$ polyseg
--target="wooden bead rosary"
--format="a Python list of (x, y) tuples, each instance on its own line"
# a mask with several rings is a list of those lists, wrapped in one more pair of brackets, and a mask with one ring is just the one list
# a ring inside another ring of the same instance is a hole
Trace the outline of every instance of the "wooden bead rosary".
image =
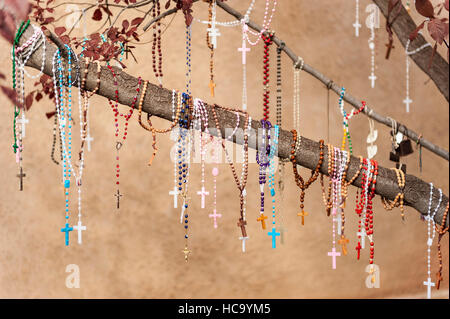
[(301, 212), (297, 214), (300, 217), (302, 217), (302, 225), (304, 225), (304, 217), (308, 215), (308, 213), (304, 211), (304, 204), (305, 192), (308, 187), (316, 180), (320, 172), (320, 169), (324, 159), (324, 154), (323, 150), (324, 146), (324, 141), (322, 140), (319, 141), (320, 154), (318, 163), (315, 169), (311, 171), (311, 175), (308, 181), (305, 183), (304, 179), (299, 174), (297, 168), (296, 157), (297, 149), (296, 151), (297, 139), (297, 132), (294, 128), (291, 132), (293, 134), (293, 138), (291, 146), (291, 150), (290, 161), (292, 162), (295, 181), (297, 185), (301, 190), (300, 199), (300, 206)]
[(402, 220), (405, 220), (404, 207), (404, 197), (405, 179), (405, 175), (403, 171), (399, 169), (395, 168), (391, 169), (395, 171), (397, 178), (398, 185), (400, 189), (400, 191), (396, 196), (393, 202), (392, 202), (388, 199), (382, 196), (381, 199), (384, 209), (390, 211), (395, 207), (400, 207)]

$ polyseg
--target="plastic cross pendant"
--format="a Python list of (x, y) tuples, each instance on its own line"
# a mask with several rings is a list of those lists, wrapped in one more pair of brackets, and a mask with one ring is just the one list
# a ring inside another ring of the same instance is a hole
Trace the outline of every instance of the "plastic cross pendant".
[(268, 232), (268, 236), (272, 236), (272, 248), (276, 248), (276, 238), (277, 236), (281, 236), (281, 235), (278, 231), (277, 233), (275, 227), (274, 229), (273, 227), (271, 232)]
[(242, 240), (242, 252), (245, 252), (246, 250), (246, 241), (250, 238), (247, 236), (245, 237), (239, 237), (240, 240)]
[(177, 188), (175, 185), (174, 188), (172, 191), (169, 191), (169, 195), (173, 195), (174, 197), (174, 208), (177, 208), (177, 201), (179, 193)]
[(65, 233), (65, 245), (68, 246), (69, 244), (69, 232), (72, 231), (73, 231), (73, 227), (69, 227), (69, 225), (70, 224), (66, 223), (64, 228), (60, 229), (62, 230), (60, 231)]
[(423, 285), (427, 286), (427, 299), (431, 299), (431, 287), (434, 287), (435, 285), (435, 283), (431, 282), (431, 278), (429, 277), (428, 276), (428, 280), (423, 282)]
[(362, 247), (360, 242), (358, 240), (358, 243), (355, 249), (356, 251), (357, 249), (357, 260), (361, 259), (360, 258), (360, 252)]
[(376, 75), (372, 73), (370, 77), (369, 75), (369, 80), (371, 80), (371, 87), (374, 88), (375, 86), (375, 80), (378, 78), (375, 76)]
[(332, 269), (336, 269), (336, 258), (337, 256), (341, 256), (341, 253), (340, 252), (336, 252), (336, 249), (333, 247), (331, 252), (328, 252), (328, 256), (332, 257)]
[(30, 123), (29, 122), (29, 120), (25, 117), (25, 113), (23, 110), (21, 118), (17, 120), (17, 123), (21, 124), (22, 128), (21, 127), (22, 133), (22, 137), (25, 137), (26, 133), (26, 124)]
[(339, 239), (338, 244), (340, 244), (342, 247), (342, 251), (344, 255), (347, 255), (347, 250), (346, 246), (349, 242), (349, 239), (345, 238), (345, 236), (343, 235), (341, 235), (341, 239)]
[(214, 228), (217, 228), (218, 227), (217, 222), (217, 218), (221, 218), (222, 216), (222, 214), (217, 214), (216, 209), (215, 208), (213, 211), (213, 214), (209, 214), (209, 217), (214, 219)]
[(301, 217), (299, 216), (301, 216), (302, 220), (302, 225), (304, 225), (304, 217), (309, 215), (308, 214), (308, 213), (302, 210), (302, 212), (297, 214), (297, 216)]
[(77, 225), (73, 226), (73, 230), (74, 229), (78, 231), (78, 243), (81, 244), (82, 244), (82, 231), (87, 229), (85, 225), (82, 225), (82, 224), (81, 220), (79, 220)]
[(413, 101), (409, 98), (411, 97), (406, 97), (404, 101), (403, 99), (403, 102), (406, 106), (406, 112), (409, 113), (410, 107), (410, 105)]
[(89, 133), (85, 140), (87, 141), (87, 148), (90, 153), (91, 150), (91, 143), (94, 139), (94, 138), (90, 136), (90, 135)]
[(238, 51), (242, 52), (242, 64), (245, 65), (246, 63), (246, 53), (250, 51), (250, 50), (251, 49), (246, 47), (246, 43), (245, 39), (243, 39), (242, 46), (243, 47), (238, 48)]
[(209, 84), (210, 92), (212, 97), (214, 97), (215, 93), (214, 90), (216, 86), (216, 85), (212, 79)]
[(266, 226), (265, 219), (269, 218), (263, 214), (265, 213), (263, 213), (259, 215), (261, 216), (256, 219), (258, 220), (256, 221), (261, 222), (262, 229), (266, 229)]
[(202, 188), (200, 191), (197, 191), (197, 195), (201, 196), (201, 207), (202, 209), (205, 208), (205, 196), (210, 194), (208, 193), (210, 192), (205, 191), (205, 189), (203, 185)]

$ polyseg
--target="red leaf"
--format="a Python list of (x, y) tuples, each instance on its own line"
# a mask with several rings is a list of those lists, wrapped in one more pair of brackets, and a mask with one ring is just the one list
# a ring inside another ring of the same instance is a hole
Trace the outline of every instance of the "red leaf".
[(25, 102), (26, 109), (29, 110), (32, 105), (33, 101), (34, 92), (29, 93), (26, 97)]
[(2, 80), (6, 79), (5, 75), (4, 74), (0, 72), (0, 79), (4, 79)]
[(55, 31), (56, 35), (60, 37), (66, 30), (66, 28), (64, 27), (57, 27), (53, 30)]
[(437, 18), (429, 21), (428, 26), (428, 30), (430, 34), (430, 35), (437, 43), (441, 45), (444, 40), (444, 39), (449, 33), (449, 24), (445, 22), (447, 20), (445, 19), (441, 19)]
[(11, 102), (19, 107), (22, 107), (21, 103), (18, 100), (17, 94), (12, 88), (1, 85), (0, 86), (1, 91), (5, 94), (7, 98), (11, 100)]
[(70, 44), (70, 37), (66, 35), (62, 35), (64, 36), (60, 37), (61, 41), (66, 44)]
[(434, 18), (434, 8), (432, 4), (429, 0), (416, 0), (415, 5), (416, 9), (418, 12), (420, 14), (425, 17), (430, 18)]
[(98, 7), (94, 12), (92, 19), (96, 21), (98, 21), (102, 20), (102, 13), (100, 9)]
[(43, 97), (43, 96), (40, 92), (38, 93), (37, 93), (35, 98), (38, 103)]
[(447, 11), (449, 11), (449, 0), (446, 0), (444, 4), (444, 6)]
[(111, 11), (110, 11), (108, 7), (104, 6), (100, 6), (105, 12), (107, 15), (111, 16), (113, 15)]
[(411, 33), (409, 37), (410, 41), (414, 41), (417, 37), (418, 35), (420, 30), (424, 28), (426, 20), (424, 21)]
[(167, 10), (170, 6), (170, 0), (168, 0), (165, 5), (165, 9)]
[(145, 19), (143, 18), (138, 18), (140, 17), (133, 19), (131, 23), (131, 25), (138, 25)]
[(124, 30), (128, 29), (129, 25), (130, 25), (128, 21), (129, 20), (123, 20), (122, 22), (122, 26)]
[(46, 115), (47, 118), (49, 119), (55, 115), (56, 113), (56, 111), (50, 111), (52, 112), (47, 112)]

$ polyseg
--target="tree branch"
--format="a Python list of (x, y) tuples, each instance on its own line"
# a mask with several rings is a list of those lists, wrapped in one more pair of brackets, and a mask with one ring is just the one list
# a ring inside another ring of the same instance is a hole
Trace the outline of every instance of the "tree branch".
[[(423, 137), (419, 139), (419, 134), (408, 128), (404, 125), (397, 121), (396, 121), (400, 132), (409, 138), (435, 154), (449, 161), (449, 152), (425, 139)], [(340, 94), (341, 86), (337, 85), (333, 81), (311, 66), (305, 63), (303, 65), (303, 70), (317, 79), (328, 87), (338, 95)], [(390, 118), (381, 115), (377, 113), (372, 109), (366, 106), (363, 113), (374, 120), (387, 126), (392, 127), (392, 122)], [(282, 50), (289, 56), (294, 63), (298, 62), (299, 57), (288, 47), (284, 41), (275, 36), (273, 36), (273, 42), (280, 47), (283, 42)], [(230, 14), (240, 20), (244, 18), (243, 15), (223, 2), (219, 1), (218, 0), (217, 5)], [(347, 90), (344, 96), (344, 100), (358, 110), (362, 105), (361, 100), (351, 96)], [(260, 32), (262, 28), (250, 20), (247, 25), (254, 30)], [(447, 93), (448, 91), (448, 73), (447, 75)]]
[[(143, 104), (142, 111), (167, 120), (172, 120), (172, 91), (150, 83)], [(414, 208), (425, 216), (428, 210), (429, 192), (429, 184), (414, 176), (407, 174), (406, 179), (406, 186), (404, 190), (405, 198), (405, 204)], [(392, 200), (400, 192), (395, 173), (390, 169), (379, 167), (376, 194)], [(119, 103), (128, 106), (132, 105), (135, 89), (138, 83), (138, 79), (114, 67), (116, 74), (119, 91)], [(313, 170), (319, 159), (319, 143), (303, 137), (296, 160), (298, 164)], [(115, 96), (115, 87), (111, 73), (106, 67), (102, 67), (100, 79), (101, 83), (97, 94), (113, 100)], [(288, 158), (290, 154), (292, 138), (292, 132), (280, 129), (278, 158)], [(236, 116), (233, 112), (217, 109), (217, 114), (222, 130), (221, 134), (225, 137), (225, 128), (235, 127)], [(48, 43), (44, 71), (47, 75), (52, 76), (52, 58), (57, 48), (52, 43)], [(95, 66), (92, 62), (89, 66), (86, 84), (87, 89), (92, 91), (96, 86), (97, 73)], [(29, 66), (40, 70), (43, 46), (40, 46), (27, 62)], [(441, 206), (435, 216), (435, 223), (440, 224), (446, 206), (448, 202), (448, 197), (444, 195)], [(348, 178), (355, 174), (359, 166), (359, 159), (352, 156), (347, 174)], [(33, 30), (29, 27), (21, 38), (20, 45), (33, 35)], [(207, 106), (209, 122), (209, 127), (215, 127), (211, 107)], [(326, 155), (320, 172), (327, 176), (328, 159)], [(252, 120), (251, 127), (256, 130), (261, 128), (261, 122)], [(255, 139), (249, 139), (249, 147), (257, 149), (258, 144)], [(438, 193), (434, 191), (432, 207), (436, 207), (438, 200)], [(361, 187), (361, 174), (352, 184), (357, 187)], [(245, 121), (242, 116), (239, 127), (243, 130)], [(234, 143), (242, 143), (241, 139), (232, 138)], [(84, 63), (80, 60), (80, 68), (85, 68)], [(450, 222), (447, 218), (446, 226)], [(213, 135), (217, 134), (212, 130)]]
[[(449, 65), (446, 61), (440, 54), (436, 53), (433, 59), (433, 62), (430, 68), (428, 66), (433, 50), (432, 46), (425, 48), (419, 52), (410, 56), (420, 69), (430, 77), (444, 97), (449, 101)], [(401, 8), (398, 16), (392, 26), (393, 31), (395, 32), (401, 44), (405, 47), (410, 35), (417, 27), (417, 26), (408, 13), (404, 6), (400, 3)], [(380, 9), (383, 15), (387, 18), (389, 0), (372, 0)], [(424, 38), (420, 33), (415, 40), (411, 42), (409, 49), (412, 51), (428, 42)]]

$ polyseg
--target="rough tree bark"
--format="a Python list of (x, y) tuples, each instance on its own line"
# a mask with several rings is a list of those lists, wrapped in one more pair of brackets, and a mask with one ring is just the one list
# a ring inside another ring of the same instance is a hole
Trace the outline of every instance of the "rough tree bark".
[[(167, 120), (172, 120), (172, 91), (150, 83), (143, 104), (143, 111)], [(429, 195), (429, 184), (414, 176), (406, 174), (405, 204), (414, 208), (423, 215), (427, 214)], [(131, 106), (135, 93), (135, 89), (138, 83), (138, 79), (114, 67), (117, 77), (119, 92), (119, 103), (124, 105)], [(376, 193), (389, 199), (393, 200), (399, 191), (395, 173), (387, 168), (379, 167), (379, 172)], [(298, 164), (313, 170), (319, 159), (319, 143), (303, 137), (301, 146), (296, 158)], [(115, 87), (111, 72), (105, 67), (101, 68), (101, 83), (97, 94), (113, 100), (115, 96)], [(280, 129), (278, 158), (288, 158), (291, 148), (292, 132)], [(233, 128), (236, 124), (236, 113), (217, 109), (217, 114), (222, 130), (222, 136), (225, 136), (224, 128)], [(55, 45), (47, 41), (47, 49), (44, 70), (45, 74), (52, 76), (52, 58), (57, 49)], [(89, 71), (86, 83), (87, 90), (93, 90), (96, 85), (97, 72), (95, 64), (91, 63), (88, 70)], [(28, 61), (27, 65), (37, 69), (41, 68), (42, 45)], [(435, 223), (440, 224), (446, 206), (448, 202), (448, 197), (444, 195), (441, 206), (435, 216)], [(359, 159), (352, 156), (347, 176), (352, 177), (359, 167)], [(33, 28), (28, 28), (21, 39), (20, 45), (33, 35)], [(208, 105), (209, 119), (209, 127), (215, 128), (211, 107)], [(322, 174), (327, 175), (327, 155), (321, 169)], [(252, 121), (251, 125), (253, 129), (261, 128), (260, 121)], [(437, 191), (433, 194), (433, 207), (437, 206), (438, 198)], [(361, 175), (352, 184), (357, 187), (361, 187)], [(257, 149), (256, 141), (250, 141), (249, 147)], [(240, 118), (240, 128), (244, 130), (244, 117)], [(80, 68), (84, 70), (84, 63), (80, 61)], [(450, 222), (447, 218), (446, 226)], [(237, 143), (235, 137), (233, 142)]]
[[(449, 101), (449, 65), (446, 61), (440, 54), (436, 53), (433, 59), (433, 62), (430, 68), (428, 68), (433, 49), (432, 47), (427, 47), (419, 52), (410, 56), (413, 60), (431, 79), (435, 84), (441, 93), (443, 94), (447, 101)], [(405, 47), (410, 34), (415, 30), (417, 26), (408, 13), (405, 7), (400, 3), (402, 7), (398, 16), (392, 26), (392, 30), (394, 31), (402, 45)], [(389, 0), (372, 0), (380, 9), (383, 15), (387, 18), (388, 14), (388, 8)], [(409, 51), (412, 51), (428, 42), (424, 38), (420, 33), (417, 38), (409, 45)]]

